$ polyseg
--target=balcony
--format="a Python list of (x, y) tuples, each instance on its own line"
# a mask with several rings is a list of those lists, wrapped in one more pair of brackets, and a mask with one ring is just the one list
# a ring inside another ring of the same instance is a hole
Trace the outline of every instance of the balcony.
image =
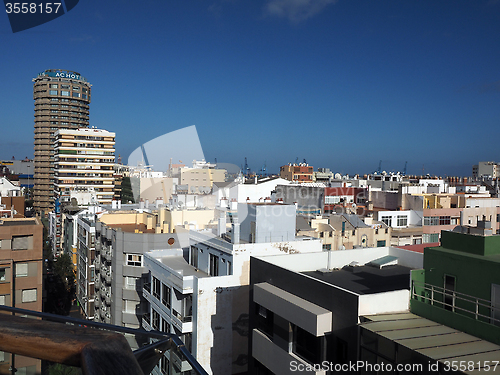
[(410, 311), (415, 314), (492, 342), (500, 345), (500, 306), (494, 305), (491, 301), (433, 285), (417, 279), (421, 277), (415, 276), (412, 272), (410, 304)]
[(108, 285), (112, 284), (111, 283), (112, 277), (110, 270), (109, 272), (109, 269), (105, 276), (105, 280)]
[(17, 364), (13, 360), (10, 364), (10, 353), (81, 368), (83, 375), (91, 375), (104, 374), (115, 375), (150, 374), (160, 359), (164, 354), (171, 358), (173, 350), (180, 363), (188, 363), (193, 375), (207, 375), (207, 373), (191, 355), (178, 336), (154, 331), (151, 332), (55, 315), (4, 306), (0, 306), (0, 310), (10, 314), (0, 313), (0, 351), (4, 351), (7, 366)]

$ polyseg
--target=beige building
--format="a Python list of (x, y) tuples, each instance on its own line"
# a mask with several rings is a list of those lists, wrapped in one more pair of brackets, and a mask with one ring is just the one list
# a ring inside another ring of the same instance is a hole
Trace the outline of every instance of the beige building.
[(100, 221), (110, 227), (118, 226), (136, 233), (175, 233), (175, 227), (181, 227), (185, 229), (201, 230), (215, 225), (215, 209), (196, 209), (170, 210), (165, 207), (153, 212), (143, 211), (111, 211), (106, 213), (101, 216)]
[(54, 178), (54, 150), (55, 132), (59, 129), (69, 128), (74, 129), (89, 126), (89, 105), (91, 97), (91, 84), (78, 73), (64, 70), (46, 70), (33, 79), (34, 84), (33, 95), (35, 102), (34, 171), (34, 209), (41, 214), (52, 210), (54, 206), (53, 188)]
[[(38, 218), (19, 218), (7, 219), (0, 219), (0, 304), (30, 310), (42, 311), (43, 243), (43, 227)], [(15, 355), (15, 366), (19, 373), (32, 374), (41, 373), (41, 365), (39, 360)], [(0, 352), (0, 373), (10, 373), (9, 367), (12, 363), (12, 354)]]
[(83, 128), (81, 129), (60, 129), (55, 132), (54, 150), (55, 154), (54, 194), (62, 202), (70, 202), (70, 190), (94, 190), (98, 204), (111, 204), (114, 196), (114, 179), (115, 133), (93, 128)]

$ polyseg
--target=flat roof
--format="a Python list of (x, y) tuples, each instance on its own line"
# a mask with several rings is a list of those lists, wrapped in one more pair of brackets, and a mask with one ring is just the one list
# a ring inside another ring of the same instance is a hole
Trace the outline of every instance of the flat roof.
[(341, 287), (360, 295), (386, 292), (405, 289), (409, 289), (410, 281), (410, 272), (412, 268), (399, 265), (393, 265), (384, 267), (380, 269), (375, 267), (365, 265), (353, 267), (352, 270), (343, 269), (333, 270), (331, 272), (309, 271), (301, 273), (326, 282), (333, 285)]
[(423, 355), (428, 358), (442, 363), (455, 361), (473, 364), (474, 370), (468, 367), (464, 374), (471, 374), (489, 371), (483, 366), (489, 362), (491, 372), (500, 357), (500, 346), (490, 342), (440, 324), (411, 313), (403, 313), (401, 314), (384, 314), (362, 317), (370, 321), (360, 324), (361, 328), (366, 329)]
[(18, 219), (14, 218), (11, 218), (7, 219), (0, 219), (0, 226), (9, 226), (30, 225), (35, 225), (39, 224), (37, 220), (38, 219), (32, 218), (33, 219), (20, 218)]
[(208, 277), (210, 276), (206, 273), (199, 270), (186, 262), (186, 260), (181, 256), (161, 256), (163, 257), (157, 258), (161, 263), (165, 265), (179, 273), (183, 276), (195, 276), (199, 278)]

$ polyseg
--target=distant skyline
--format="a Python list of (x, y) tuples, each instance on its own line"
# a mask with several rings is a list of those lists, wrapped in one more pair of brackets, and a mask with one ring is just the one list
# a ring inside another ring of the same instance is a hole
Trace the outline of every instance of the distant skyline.
[(269, 172), (278, 173), (280, 165), (305, 159), (309, 164), (345, 174), (374, 172), (382, 159), (382, 171), (402, 171), (408, 161), (407, 174), (429, 173), (433, 175), (471, 175), (472, 165), (480, 161), (500, 161), (498, 142), (500, 138), (500, 0), (456, 1), (256, 0), (135, 1), (103, 2), (84, 0), (65, 16), (32, 29), (12, 34), (6, 12), (0, 25), (0, 42), (2, 47), (0, 103), (0, 159), (33, 157), (34, 105), (31, 79), (45, 69), (66, 69), (79, 72), (93, 85), (90, 109), (90, 125), (116, 133), (116, 152), (125, 162), (136, 147), (169, 132), (195, 124), (206, 160), (243, 165), (245, 156), (252, 170), (258, 171), (265, 162)]

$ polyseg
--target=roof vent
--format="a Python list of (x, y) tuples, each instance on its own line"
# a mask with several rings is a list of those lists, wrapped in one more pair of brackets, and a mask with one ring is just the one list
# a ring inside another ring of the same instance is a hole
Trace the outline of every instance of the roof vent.
[(369, 266), (381, 269), (384, 267), (398, 264), (398, 257), (388, 255), (374, 260), (366, 264)]

